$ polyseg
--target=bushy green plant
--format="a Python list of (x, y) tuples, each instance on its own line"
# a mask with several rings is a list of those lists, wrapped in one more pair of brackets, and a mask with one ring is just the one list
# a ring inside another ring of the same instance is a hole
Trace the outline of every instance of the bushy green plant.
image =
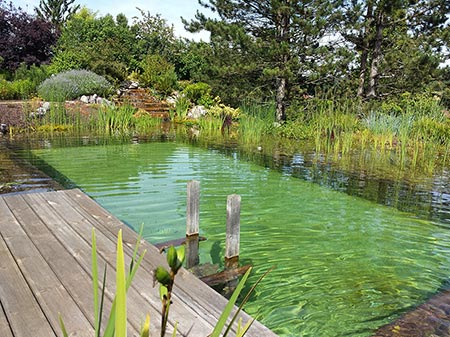
[(29, 79), (17, 80), (11, 82), (0, 78), (0, 100), (6, 100), (21, 99), (28, 98), (34, 93), (36, 88), (33, 84)]
[(202, 82), (195, 83), (189, 84), (184, 88), (183, 92), (189, 100), (193, 103), (197, 105), (203, 105), (206, 107), (210, 107), (214, 102), (211, 96), (211, 88), (209, 84)]
[(233, 108), (222, 103), (221, 104), (220, 98), (216, 97), (214, 100), (214, 105), (212, 106), (208, 109), (208, 113), (211, 117), (223, 119), (226, 116), (230, 116), (233, 120), (237, 120), (240, 118), (241, 112), (240, 108)]
[(448, 120), (440, 122), (428, 117), (424, 116), (414, 122), (413, 130), (414, 135), (428, 142), (440, 144), (450, 144), (450, 121)]
[(285, 123), (278, 127), (274, 127), (277, 135), (281, 137), (286, 138), (300, 140), (307, 139), (312, 136), (312, 130), (305, 123), (301, 123), (296, 121)]
[(110, 94), (112, 88), (110, 83), (105, 78), (87, 70), (72, 70), (55, 75), (45, 80), (38, 88), (38, 93), (44, 100), (51, 101), (63, 101), (77, 98), (83, 95), (87, 95), (96, 94), (100, 96), (106, 96)]
[(0, 99), (3, 100), (8, 100), (13, 99), (16, 97), (16, 93), (12, 84), (12, 82), (10, 82), (4, 79), (0, 79)]
[(141, 84), (144, 86), (150, 87), (164, 94), (168, 94), (172, 92), (176, 87), (177, 81), (177, 77), (174, 65), (170, 64), (168, 61), (158, 54), (148, 55), (141, 63), (142, 73), (139, 78)]
[(177, 98), (175, 103), (175, 107), (176, 115), (178, 118), (185, 119), (190, 106), (191, 106), (191, 101), (187, 98), (185, 94), (181, 93)]
[(48, 70), (48, 66), (44, 65), (38, 66), (34, 65), (28, 66), (23, 64), (15, 71), (14, 78), (15, 81), (20, 80), (29, 80), (33, 85), (35, 90), (45, 79), (49, 77), (50, 74)]

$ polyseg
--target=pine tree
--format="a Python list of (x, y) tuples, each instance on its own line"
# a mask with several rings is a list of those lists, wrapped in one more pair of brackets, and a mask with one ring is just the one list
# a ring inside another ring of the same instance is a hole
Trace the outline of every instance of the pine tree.
[(444, 32), (449, 29), (447, 23), (450, 6), (450, 2), (446, 0), (375, 0), (357, 1), (345, 1), (341, 14), (341, 23), (339, 33), (347, 42), (354, 46), (359, 55), (359, 70), (357, 95), (362, 98), (374, 98), (390, 94), (402, 90), (407, 90), (412, 87), (421, 88), (439, 64), (440, 53), (445, 43)]
[(40, 0), (39, 6), (35, 7), (35, 11), (38, 17), (52, 24), (59, 29), (64, 25), (66, 21), (70, 19), (72, 15), (80, 9), (80, 5), (74, 5), (75, 0)]
[(216, 72), (224, 74), (223, 79), (228, 74), (227, 80), (236, 79), (235, 88), (242, 91), (242, 84), (250, 85), (244, 81), (250, 81), (256, 87), (260, 86), (266, 94), (273, 88), (276, 105), (276, 121), (286, 121), (286, 108), (289, 103), (290, 92), (295, 87), (305, 90), (308, 85), (309, 78), (321, 61), (326, 48), (324, 48), (323, 39), (329, 30), (333, 22), (333, 12), (341, 1), (308, 0), (304, 1), (276, 0), (253, 1), (249, 0), (209, 0), (209, 3), (199, 2), (205, 7), (218, 14), (219, 19), (209, 18), (198, 12), (195, 19), (189, 23), (185, 21), (185, 27), (192, 32), (204, 29), (211, 33), (211, 43), (216, 53), (213, 62)]

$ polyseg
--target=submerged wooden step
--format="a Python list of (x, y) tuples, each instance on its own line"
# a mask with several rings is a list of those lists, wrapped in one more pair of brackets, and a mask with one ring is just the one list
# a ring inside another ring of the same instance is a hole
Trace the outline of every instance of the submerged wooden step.
[(378, 329), (372, 337), (425, 337), (429, 336), (438, 337), (450, 336), (450, 290), (444, 290), (416, 308), (406, 313), (393, 322)]

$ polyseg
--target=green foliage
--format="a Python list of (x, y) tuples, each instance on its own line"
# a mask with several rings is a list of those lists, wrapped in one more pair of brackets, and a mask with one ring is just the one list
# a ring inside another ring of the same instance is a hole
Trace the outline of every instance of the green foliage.
[(187, 96), (182, 93), (177, 98), (175, 104), (175, 109), (176, 115), (178, 118), (185, 119), (188, 111), (191, 105), (191, 101), (187, 98)]
[(450, 118), (442, 122), (426, 116), (423, 116), (414, 122), (413, 128), (413, 135), (420, 137), (427, 142), (444, 145), (446, 144), (450, 144)]
[(46, 21), (52, 23), (56, 27), (61, 28), (66, 21), (70, 19), (73, 14), (80, 9), (80, 5), (73, 5), (75, 0), (40, 0), (39, 6), (34, 8), (38, 17)]
[(168, 94), (172, 92), (176, 87), (177, 83), (177, 77), (174, 66), (161, 56), (157, 54), (153, 54), (151, 55), (147, 55), (145, 59), (141, 63), (142, 73), (139, 79), (142, 85), (152, 88), (164, 94)]
[(135, 34), (136, 48), (136, 54), (139, 58), (146, 55), (158, 54), (170, 62), (176, 63), (177, 54), (179, 53), (179, 47), (177, 39), (176, 39), (173, 26), (169, 26), (166, 19), (163, 19), (160, 14), (152, 15), (149, 11), (146, 12), (139, 8), (141, 17), (134, 20), (132, 28)]
[(52, 60), (51, 69), (53, 73), (75, 69), (87, 69), (105, 77), (111, 82), (115, 83), (125, 79), (130, 68), (133, 70), (137, 65), (135, 49), (136, 43), (134, 32), (130, 28), (124, 15), (118, 16), (117, 23), (111, 15), (97, 18), (95, 13), (83, 8), (75, 14), (72, 17), (63, 28), (55, 50), (55, 54)]
[(108, 96), (111, 92), (111, 85), (105, 78), (87, 70), (73, 70), (61, 73), (60, 73), (44, 81), (38, 88), (38, 93), (44, 100), (51, 101), (63, 101), (77, 98), (83, 95), (87, 95), (96, 94), (100, 96)]
[[(118, 234), (116, 254), (116, 293), (112, 305), (107, 325), (104, 331), (103, 337), (125, 337), (127, 324), (126, 305), (126, 292), (130, 287), (133, 279), (146, 253), (146, 249), (138, 258), (137, 253), (141, 241), (142, 227), (135, 246), (130, 267), (128, 273), (125, 272), (124, 256), (122, 238), (122, 230), (119, 230)], [(101, 296), (99, 296), (98, 289), (98, 262), (96, 246), (96, 239), (95, 230), (92, 228), (92, 247), (91, 251), (92, 263), (93, 285), (94, 319), (95, 337), (100, 337), (101, 325), (101, 319), (103, 315), (103, 304), (105, 295), (106, 281), (106, 264), (104, 269)], [(59, 314), (59, 322), (64, 337), (68, 336), (62, 316)], [(141, 333), (143, 335), (145, 326), (144, 326)]]
[(167, 250), (167, 262), (170, 268), (170, 271), (166, 270), (163, 266), (158, 266), (154, 271), (154, 276), (156, 281), (160, 284), (159, 288), (162, 305), (161, 337), (165, 336), (168, 321), (170, 306), (172, 303), (172, 291), (176, 275), (181, 267), (185, 259), (185, 247), (184, 245), (176, 249), (171, 245)]
[(31, 98), (37, 91), (37, 87), (47, 76), (47, 72), (45, 66), (38, 67), (33, 65), (28, 67), (23, 63), (14, 73), (12, 81), (8, 81), (5, 79), (0, 78), (0, 99), (4, 100), (21, 99)]
[(213, 104), (213, 100), (211, 96), (211, 87), (209, 84), (202, 82), (195, 83), (189, 84), (183, 89), (183, 93), (190, 101), (196, 105), (205, 105), (203, 106), (208, 107)]
[(215, 118), (223, 119), (227, 116), (230, 116), (233, 120), (237, 120), (241, 117), (241, 112), (240, 108), (233, 108), (222, 103), (219, 97), (214, 98), (214, 105), (211, 106), (208, 110), (208, 115), (209, 115)]
[(100, 132), (108, 134), (113, 134), (118, 133), (125, 134), (129, 133), (131, 129), (135, 126), (136, 122), (134, 116), (136, 109), (129, 105), (124, 105), (122, 106), (102, 106), (99, 110), (98, 115), (98, 119), (96, 122), (96, 127)]

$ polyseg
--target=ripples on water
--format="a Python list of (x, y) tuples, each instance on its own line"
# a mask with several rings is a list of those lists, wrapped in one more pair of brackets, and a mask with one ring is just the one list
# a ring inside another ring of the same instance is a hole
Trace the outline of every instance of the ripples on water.
[[(55, 148), (33, 151), (35, 156), (57, 170), (117, 216), (135, 228), (145, 223), (145, 236), (151, 243), (185, 236), (186, 182), (195, 179), (201, 181), (201, 234), (209, 239), (201, 244), (201, 262), (221, 261), (223, 253), (227, 195), (235, 193), (242, 195), (241, 216), (241, 257), (243, 263), (252, 263), (258, 275), (273, 266), (277, 266), (257, 289), (247, 309), (252, 314), (258, 314), (261, 321), (282, 336), (368, 336), (379, 326), (389, 322), (402, 312), (421, 303), (438, 290), (447, 279), (450, 271), (450, 243), (448, 193), (438, 180), (434, 182), (436, 188), (422, 194), (420, 185), (405, 190), (388, 181), (365, 182), (332, 170), (327, 166), (308, 167), (309, 161), (300, 155), (290, 159), (289, 165), (278, 163), (278, 171), (267, 165), (257, 165), (250, 161), (240, 160), (236, 152), (225, 154), (217, 150), (206, 150), (185, 145), (167, 142), (143, 144)], [(370, 189), (360, 188), (350, 191), (352, 185), (372, 184)], [(381, 205), (391, 203), (402, 210)], [(327, 180), (334, 190), (323, 186)], [(428, 206), (429, 215), (424, 213)]]

